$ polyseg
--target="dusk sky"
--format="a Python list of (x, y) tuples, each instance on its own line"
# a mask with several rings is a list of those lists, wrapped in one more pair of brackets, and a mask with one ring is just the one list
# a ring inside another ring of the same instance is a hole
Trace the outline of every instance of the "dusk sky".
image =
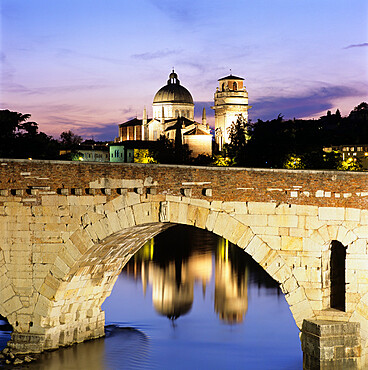
[(56, 137), (68, 129), (85, 137), (111, 141), (118, 133), (118, 124), (136, 116), (142, 117), (143, 108), (147, 106), (148, 116), (152, 114), (152, 101), (155, 94), (166, 82), (173, 66), (182, 84), (190, 91), (194, 99), (196, 119), (200, 119), (202, 108), (206, 105), (209, 124), (214, 127), (213, 112), (210, 108), (219, 79), (229, 74), (244, 77), (249, 96), (249, 104), (253, 106), (249, 113), (251, 120), (276, 118), (280, 113), (286, 118), (320, 117), (329, 109), (334, 112), (338, 107), (344, 116), (362, 101), (368, 101), (368, 2), (363, 0), (166, 0), (0, 0), (1, 12), (1, 85), (0, 108), (32, 114), (31, 120), (38, 122), (40, 130)]

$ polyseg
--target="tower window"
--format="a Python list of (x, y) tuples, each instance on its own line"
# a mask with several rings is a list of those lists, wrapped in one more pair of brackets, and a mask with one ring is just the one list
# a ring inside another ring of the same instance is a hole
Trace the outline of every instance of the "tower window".
[(336, 241), (332, 241), (331, 246), (330, 273), (331, 284), (330, 307), (338, 310), (345, 311), (345, 283), (346, 285), (345, 276), (346, 249), (340, 242)]
[(225, 91), (225, 83), (222, 83), (222, 85), (221, 90), (224, 91)]
[(237, 90), (237, 84), (235, 81), (233, 84), (233, 90)]

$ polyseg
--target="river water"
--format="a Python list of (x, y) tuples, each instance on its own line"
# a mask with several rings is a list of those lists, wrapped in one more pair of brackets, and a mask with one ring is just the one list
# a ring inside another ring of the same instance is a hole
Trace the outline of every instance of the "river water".
[[(284, 297), (277, 284), (245, 253), (225, 240), (205, 231), (182, 226), (176, 226), (157, 236), (146, 244), (130, 261), (119, 276), (112, 293), (102, 306), (106, 314), (106, 337), (44, 354), (36, 361), (22, 368), (52, 370), (79, 369), (97, 370), (108, 369), (187, 369), (302, 369), (302, 354), (298, 330)], [(8, 331), (0, 331), (0, 348), (4, 347), (10, 335)]]

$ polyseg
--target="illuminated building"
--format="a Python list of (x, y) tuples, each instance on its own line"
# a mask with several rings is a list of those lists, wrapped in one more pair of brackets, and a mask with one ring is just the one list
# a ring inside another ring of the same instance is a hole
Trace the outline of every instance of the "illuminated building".
[(203, 111), (202, 118), (202, 123), (194, 121), (194, 102), (191, 94), (185, 87), (181, 85), (177, 75), (173, 70), (170, 74), (166, 85), (159, 89), (154, 97), (152, 106), (153, 118), (148, 119), (146, 108), (144, 110), (142, 119), (135, 118), (123, 123), (119, 125), (119, 136), (115, 141), (119, 142), (135, 140), (136, 141), (155, 141), (159, 139), (161, 135), (165, 135), (168, 139), (175, 140), (178, 128), (182, 136), (182, 143), (188, 145), (188, 149), (192, 151), (191, 155), (195, 157), (201, 154), (212, 155), (212, 137), (209, 126), (207, 123), (205, 111)]
[(221, 151), (224, 143), (230, 143), (229, 136), (229, 129), (232, 124), (236, 122), (239, 115), (242, 115), (246, 122), (248, 121), (248, 109), (252, 108), (248, 104), (248, 93), (243, 81), (244, 79), (230, 74), (229, 76), (219, 79), (219, 85), (214, 95), (214, 106), (212, 107), (215, 111), (215, 135), (219, 150)]

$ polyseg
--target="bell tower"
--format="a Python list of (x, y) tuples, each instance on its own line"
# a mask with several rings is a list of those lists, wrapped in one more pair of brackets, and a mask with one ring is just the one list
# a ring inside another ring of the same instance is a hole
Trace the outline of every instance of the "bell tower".
[(223, 144), (230, 142), (229, 137), (228, 130), (231, 126), (233, 122), (235, 123), (239, 115), (242, 115), (246, 122), (248, 121), (248, 109), (252, 108), (248, 104), (248, 93), (244, 84), (244, 79), (230, 74), (229, 76), (219, 79), (219, 84), (214, 95), (214, 106), (211, 108), (215, 110), (215, 128), (216, 142), (218, 145), (220, 152), (223, 148)]

